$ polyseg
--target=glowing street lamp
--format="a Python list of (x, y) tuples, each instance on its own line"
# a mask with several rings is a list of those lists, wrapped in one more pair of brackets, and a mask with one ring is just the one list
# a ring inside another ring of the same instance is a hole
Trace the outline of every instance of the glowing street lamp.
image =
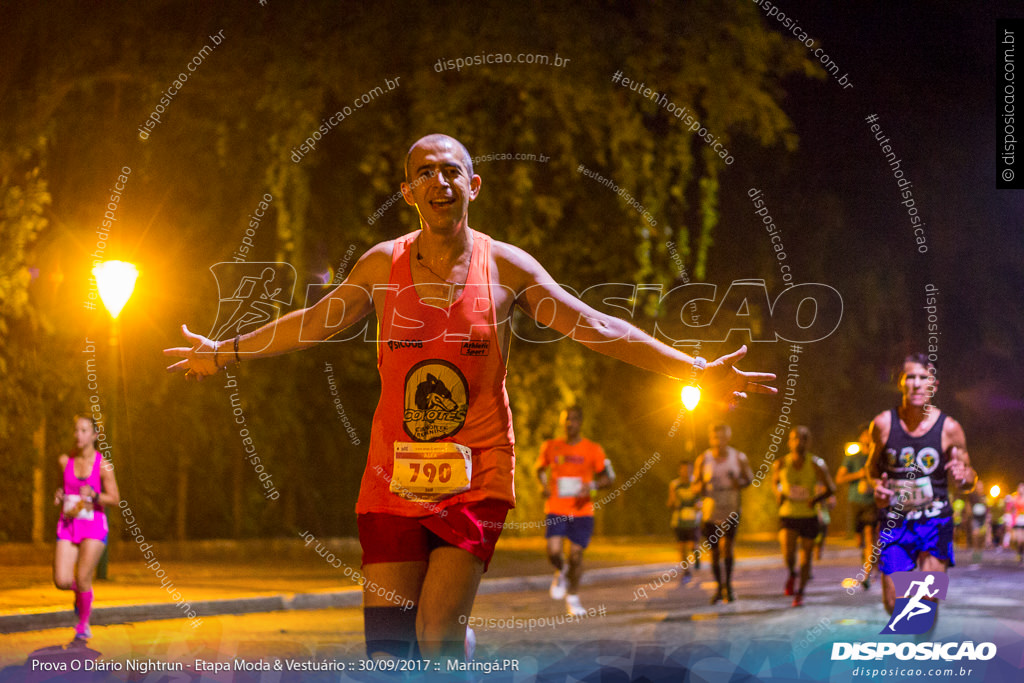
[[(107, 418), (110, 438), (110, 442), (114, 442), (118, 408), (118, 396), (121, 389), (121, 383), (119, 370), (121, 363), (120, 334), (118, 316), (133, 293), (139, 270), (134, 264), (122, 261), (114, 260), (97, 264), (92, 270), (100, 297), (112, 320), (110, 337), (114, 384), (114, 388)], [(104, 549), (97, 571), (97, 579), (108, 579), (108, 545)], [(108, 446), (106, 456), (110, 457), (111, 450)]]
[(696, 444), (695, 439), (694, 411), (699, 403), (701, 396), (700, 388), (695, 384), (690, 384), (683, 387), (680, 394), (681, 401), (686, 411), (685, 425), (686, 429), (685, 450), (692, 462), (694, 458)]
[(993, 485), (990, 490), (990, 496), (993, 498), (997, 498), (1000, 494), (1001, 490), (998, 485)]
[(95, 278), (101, 299), (113, 319), (117, 319), (121, 311), (133, 293), (138, 273), (136, 266), (130, 263), (116, 260), (101, 263), (93, 268), (92, 272)]
[(845, 452), (847, 456), (853, 456), (859, 454), (862, 450), (862, 445), (858, 442), (848, 442), (845, 447)]
[(681, 391), (681, 400), (686, 410), (691, 412), (698, 406), (701, 396), (701, 392), (699, 387), (691, 384), (684, 387)]

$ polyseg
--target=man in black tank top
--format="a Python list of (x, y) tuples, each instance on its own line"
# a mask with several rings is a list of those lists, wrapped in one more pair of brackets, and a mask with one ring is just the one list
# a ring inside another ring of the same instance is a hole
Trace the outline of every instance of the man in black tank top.
[(901, 407), (878, 414), (871, 423), (871, 450), (867, 465), (879, 511), (877, 553), (883, 578), (883, 604), (891, 615), (897, 597), (891, 575), (896, 572), (917, 571), (943, 572), (953, 564), (953, 520), (949, 494), (950, 477), (965, 493), (973, 490), (978, 476), (971, 466), (961, 425), (954, 419), (938, 410), (932, 403), (937, 384), (935, 366), (925, 354), (914, 354), (904, 359), (899, 382), (903, 397)]

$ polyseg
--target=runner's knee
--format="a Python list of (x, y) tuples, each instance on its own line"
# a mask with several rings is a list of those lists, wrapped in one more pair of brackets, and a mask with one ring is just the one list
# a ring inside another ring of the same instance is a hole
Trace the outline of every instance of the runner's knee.
[(92, 589), (92, 570), (86, 571), (84, 570), (79, 572), (75, 578), (75, 582), (77, 586), (77, 591), (88, 591)]
[(561, 570), (563, 568), (564, 562), (561, 552), (548, 552), (548, 558), (550, 562), (557, 570)]

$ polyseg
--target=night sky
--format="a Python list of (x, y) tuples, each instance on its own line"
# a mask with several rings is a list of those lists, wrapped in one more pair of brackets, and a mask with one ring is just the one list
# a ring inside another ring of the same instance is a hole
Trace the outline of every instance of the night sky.
[[(801, 138), (799, 152), (777, 166), (781, 172), (754, 180), (774, 189), (774, 203), (785, 206), (792, 250), (800, 253), (806, 234), (810, 252), (796, 256), (807, 264), (819, 259), (830, 263), (826, 282), (839, 283), (854, 270), (903, 271), (913, 309), (907, 311), (912, 336), (890, 354), (894, 364), (904, 352), (921, 349), (927, 340), (926, 284), (938, 290), (938, 363), (941, 385), (936, 402), (962, 421), (977, 468), (989, 478), (1012, 482), (1024, 477), (1020, 449), (1024, 382), (1018, 357), (1021, 347), (1021, 293), (1024, 289), (1024, 195), (1014, 190), (996, 190), (996, 80), (1000, 69), (995, 19), (1019, 16), (1019, 3), (786, 3), (785, 9), (819, 42), (855, 86), (842, 90), (831, 76), (827, 81), (793, 79), (785, 105)], [(873, 114), (898, 155), (924, 223), (929, 250), (924, 256), (916, 252), (913, 231), (893, 176), (865, 117)], [(839, 222), (848, 238), (825, 250), (814, 240), (814, 217)], [(888, 378), (881, 364), (875, 373), (881, 384)], [(830, 197), (825, 213), (818, 202)], [(847, 296), (858, 292), (836, 285)], [(856, 326), (867, 322), (846, 320)]]

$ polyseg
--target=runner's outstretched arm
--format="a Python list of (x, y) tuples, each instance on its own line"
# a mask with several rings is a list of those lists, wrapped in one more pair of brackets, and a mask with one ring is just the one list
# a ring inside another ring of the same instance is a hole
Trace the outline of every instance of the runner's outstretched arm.
[[(659, 341), (626, 321), (595, 310), (559, 286), (541, 265), (526, 252), (510, 245), (502, 245), (501, 254), (496, 254), (502, 274), (502, 281), (510, 283), (516, 295), (516, 303), (525, 313), (538, 322), (574, 339), (590, 349), (650, 371), (684, 380), (689, 379), (695, 361), (692, 357)], [(744, 345), (736, 351), (708, 363), (700, 378), (700, 385), (716, 397), (731, 400), (746, 398), (747, 393), (775, 394), (778, 390), (763, 383), (773, 381), (776, 376), (771, 373), (739, 371), (734, 365), (747, 353)]]
[[(373, 308), (373, 282), (386, 282), (391, 263), (390, 243), (381, 243), (370, 249), (359, 259), (346, 280), (313, 306), (293, 311), (238, 338), (238, 358), (247, 360), (278, 355), (305, 348), (325, 340), (364, 318)], [(202, 379), (235, 362), (234, 339), (214, 341), (192, 332), (182, 324), (182, 334), (190, 346), (164, 349), (164, 355), (183, 359), (166, 368), (172, 372), (185, 371)]]

